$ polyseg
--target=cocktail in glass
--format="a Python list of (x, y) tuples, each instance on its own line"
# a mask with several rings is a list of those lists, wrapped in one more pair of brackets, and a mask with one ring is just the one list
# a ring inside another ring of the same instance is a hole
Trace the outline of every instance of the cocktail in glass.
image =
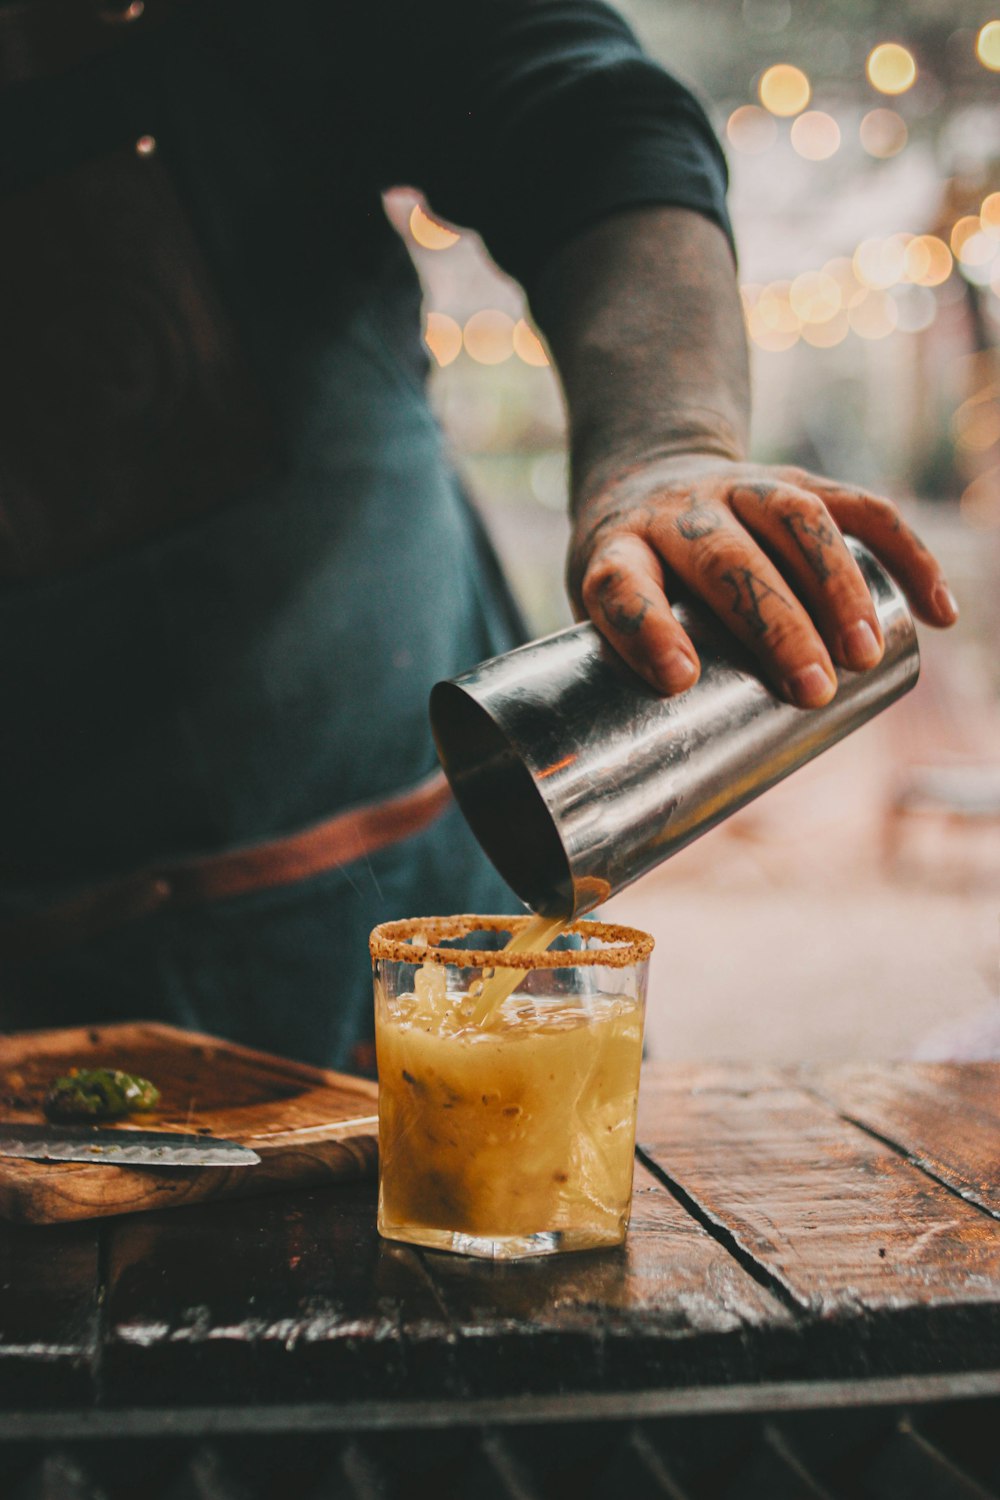
[(380, 1157), (378, 1231), (389, 1239), (501, 1259), (620, 1244), (629, 1218), (646, 984), (652, 938), (634, 929), (596, 922), (575, 922), (548, 952), (502, 952), (510, 934), (524, 933), (528, 918), (466, 916), (385, 923), (372, 934), (379, 1081)]

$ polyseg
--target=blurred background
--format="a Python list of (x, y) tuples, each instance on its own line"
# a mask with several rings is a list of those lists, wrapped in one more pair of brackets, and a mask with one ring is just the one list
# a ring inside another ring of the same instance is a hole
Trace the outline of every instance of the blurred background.
[[(652, 54), (691, 85), (705, 102), (727, 151), (743, 295), (753, 358), (755, 459), (804, 465), (891, 495), (944, 563), (963, 616), (945, 637), (922, 630), (922, 678), (911, 697), (614, 900), (607, 913), (656, 933), (648, 1040), (656, 1057), (769, 1059), (1000, 1056), (1000, 215), (1000, 5), (997, 0), (725, 0), (621, 0), (620, 6)], [(520, 289), (495, 268), (474, 233), (442, 223), (416, 194), (398, 189), (386, 204), (423, 277), (434, 404), (535, 634), (570, 623), (561, 577), (567, 533), (563, 413), (558, 389)]]

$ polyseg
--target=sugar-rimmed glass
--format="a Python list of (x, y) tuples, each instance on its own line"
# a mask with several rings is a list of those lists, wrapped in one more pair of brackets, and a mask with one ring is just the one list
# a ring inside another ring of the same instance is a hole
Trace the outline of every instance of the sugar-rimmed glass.
[[(624, 1239), (630, 1211), (636, 1110), (651, 937), (635, 929), (599, 922), (577, 921), (544, 953), (506, 954), (501, 950), (511, 934), (524, 930), (529, 918), (463, 916), (384, 923), (371, 934), (379, 1079), (380, 1157), (378, 1229), (385, 1238), (501, 1260), (619, 1244)], [(510, 969), (519, 971), (518, 987), (500, 1004), (483, 1015), (484, 979)]]

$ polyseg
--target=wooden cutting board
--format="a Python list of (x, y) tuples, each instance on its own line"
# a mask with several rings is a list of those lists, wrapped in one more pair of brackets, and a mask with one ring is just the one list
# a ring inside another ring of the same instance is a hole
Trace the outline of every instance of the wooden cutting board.
[(159, 1110), (132, 1116), (114, 1127), (210, 1134), (249, 1146), (262, 1157), (259, 1165), (247, 1167), (128, 1167), (104, 1164), (36, 1162), (0, 1156), (0, 1217), (16, 1222), (48, 1223), (174, 1207), (209, 1199), (254, 1195), (297, 1186), (318, 1185), (374, 1173), (377, 1159), (377, 1086), (371, 1082), (248, 1049), (223, 1040), (154, 1023), (139, 1022), (110, 1026), (20, 1033), (0, 1037), (0, 1119), (6, 1122), (43, 1123), (42, 1100), (51, 1081), (73, 1067), (114, 1067), (149, 1078), (161, 1091)]

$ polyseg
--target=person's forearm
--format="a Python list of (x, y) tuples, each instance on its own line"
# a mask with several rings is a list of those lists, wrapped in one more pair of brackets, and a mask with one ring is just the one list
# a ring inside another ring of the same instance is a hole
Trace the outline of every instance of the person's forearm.
[(684, 692), (698, 678), (698, 654), (669, 605), (677, 586), (701, 598), (758, 658), (778, 692), (801, 707), (820, 707), (837, 691), (836, 666), (858, 672), (877, 664), (884, 648), (871, 596), (841, 532), (845, 529), (869, 546), (902, 583), (918, 615), (930, 623), (947, 626), (958, 614), (936, 561), (885, 497), (790, 466), (770, 467), (748, 461), (749, 403), (746, 344), (731, 252), (724, 234), (707, 218), (681, 208), (652, 208), (615, 214), (563, 246), (533, 289), (532, 304), (562, 377), (569, 415), (573, 513), (567, 582), (577, 614), (589, 617), (630, 665), (662, 693)]
[(553, 353), (567, 399), (574, 498), (584, 500), (634, 464), (692, 451), (735, 461), (746, 457), (749, 421), (749, 382), (745, 333), (731, 250), (724, 233), (706, 217), (681, 207), (650, 207), (613, 215), (564, 246), (546, 267), (532, 298), (534, 313)]

